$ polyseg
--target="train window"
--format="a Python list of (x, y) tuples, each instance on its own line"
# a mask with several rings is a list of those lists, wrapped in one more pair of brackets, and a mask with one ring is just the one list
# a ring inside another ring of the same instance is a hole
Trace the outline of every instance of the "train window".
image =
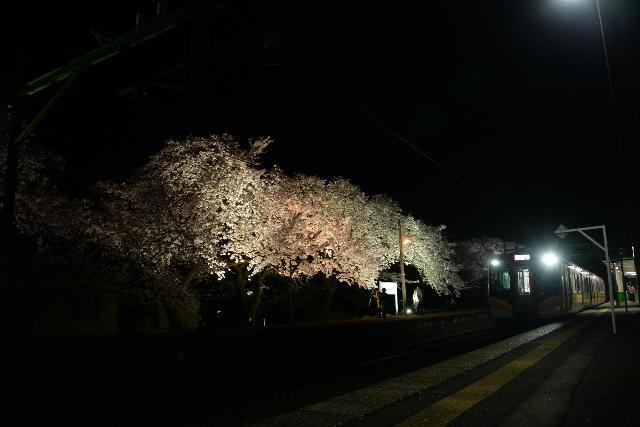
[(527, 269), (522, 269), (524, 270), (520, 270), (517, 272), (518, 278), (518, 289), (520, 294), (528, 294), (530, 293), (530, 289), (529, 270)]
[(504, 271), (503, 273), (502, 271), (502, 285), (503, 289), (510, 289), (510, 275), (508, 271)]
[(510, 275), (508, 271), (492, 271), (490, 278), (490, 288), (493, 290), (497, 290), (510, 289)]

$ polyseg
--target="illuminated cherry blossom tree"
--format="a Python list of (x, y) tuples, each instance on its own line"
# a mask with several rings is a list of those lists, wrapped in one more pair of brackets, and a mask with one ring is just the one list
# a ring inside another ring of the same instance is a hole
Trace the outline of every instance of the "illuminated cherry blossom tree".
[(335, 261), (331, 272), (341, 281), (351, 284), (357, 284), (364, 287), (373, 287), (381, 271), (389, 266), (397, 256), (396, 246), (392, 242), (391, 236), (394, 231), (391, 227), (393, 215), (399, 213), (399, 208), (391, 200), (378, 197), (373, 199), (365, 195), (358, 187), (343, 179), (338, 179), (327, 184), (325, 196), (329, 201), (329, 212), (332, 221), (331, 228), (333, 234), (334, 244), (333, 250)]
[[(157, 153), (126, 183), (103, 182), (98, 185), (97, 197), (91, 202), (65, 199), (41, 187), (48, 182), (36, 179), (20, 185), (20, 223), (44, 241), (51, 233), (68, 236), (100, 249), (139, 300), (161, 303), (183, 323), (193, 327), (198, 317), (198, 298), (191, 286), (193, 280), (213, 275), (220, 279), (232, 274), (245, 319), (254, 323), (260, 302), (266, 275), (273, 271), (298, 282), (322, 272), (334, 286), (337, 281), (372, 288), (381, 271), (398, 260), (398, 219), (402, 219), (404, 229), (413, 241), (406, 251), (406, 262), (415, 265), (429, 284), (440, 293), (459, 286), (456, 264), (451, 261), (452, 247), (443, 234), (444, 226), (432, 227), (410, 216), (402, 216), (400, 207), (386, 196), (369, 197), (346, 179), (327, 180), (307, 175), (288, 176), (276, 168), (266, 169), (258, 164), (259, 157), (271, 142), (268, 138), (253, 139), (242, 145), (227, 134), (204, 138), (188, 138), (182, 141), (170, 141)], [(40, 176), (37, 161), (26, 176)]]
[[(19, 146), (19, 157), (14, 211), (16, 231), (22, 235), (29, 235), (36, 243), (41, 251), (55, 252), (51, 247), (61, 242), (75, 242), (81, 246), (84, 226), (87, 222), (90, 215), (86, 201), (73, 199), (66, 196), (61, 192), (52, 180), (48, 172), (60, 170), (64, 165), (62, 159), (46, 148), (36, 144), (32, 140)], [(0, 131), (0, 211), (3, 207), (8, 149), (8, 134), (4, 131)]]
[(293, 284), (299, 285), (304, 280), (321, 272), (327, 278), (321, 312), (326, 316), (338, 281), (365, 287), (372, 287), (381, 270), (389, 264), (389, 258), (383, 248), (376, 225), (376, 205), (358, 188), (344, 179), (328, 181), (312, 176), (297, 175), (293, 177), (281, 177), (275, 192), (265, 202), (262, 215), (266, 222), (272, 225), (273, 237), (267, 240), (271, 245), (269, 265), (282, 275), (290, 278)]
[[(271, 181), (263, 178), (264, 170), (251, 166), (270, 141), (266, 139), (250, 140), (248, 148), (242, 148), (240, 144), (227, 135), (204, 138), (189, 138), (184, 141), (171, 141), (142, 168), (130, 182), (122, 184), (104, 183), (100, 186), (102, 202), (92, 228), (94, 241), (126, 259), (134, 259), (151, 273), (162, 278), (174, 299), (176, 294), (182, 295), (180, 311), (193, 322), (197, 317), (197, 300), (189, 286), (195, 278), (204, 274), (216, 274), (220, 279), (233, 268), (241, 266), (251, 275), (263, 270), (260, 258), (254, 253), (244, 253), (234, 250), (233, 245), (242, 246), (252, 238), (256, 248), (263, 246), (259, 236), (268, 235), (262, 232), (260, 216), (257, 212), (260, 201)], [(171, 301), (166, 298), (165, 303), (171, 306)]]
[(424, 280), (439, 294), (445, 294), (452, 291), (459, 294), (459, 290), (464, 286), (458, 274), (459, 267), (453, 259), (455, 245), (447, 240), (443, 232), (447, 226), (429, 226), (422, 221), (411, 216), (403, 218), (403, 232), (410, 236), (411, 243), (405, 247), (405, 262), (416, 266)]
[(503, 254), (504, 252), (504, 242), (502, 239), (493, 237), (483, 237), (481, 238), (474, 238), (461, 241), (456, 244), (455, 253), (455, 258), (461, 267), (461, 274), (466, 286), (485, 286), (487, 278), (487, 267), (490, 260), (493, 256)]

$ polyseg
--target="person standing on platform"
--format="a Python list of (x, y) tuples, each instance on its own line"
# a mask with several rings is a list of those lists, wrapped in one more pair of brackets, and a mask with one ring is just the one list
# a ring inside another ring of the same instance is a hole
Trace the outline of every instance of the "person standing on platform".
[(413, 293), (412, 300), (413, 298), (413, 309), (414, 313), (419, 314), (421, 309), (421, 304), (423, 297), (423, 292), (421, 288), (417, 286)]
[(381, 310), (382, 304), (381, 299), (382, 301), (382, 296), (380, 290), (376, 288), (372, 290), (372, 296), (375, 301), (376, 315), (377, 317), (381, 318)]

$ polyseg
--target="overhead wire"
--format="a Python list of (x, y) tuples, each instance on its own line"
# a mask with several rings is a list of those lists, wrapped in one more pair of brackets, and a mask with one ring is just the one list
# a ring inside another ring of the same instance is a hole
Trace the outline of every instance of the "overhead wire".
[(355, 99), (345, 93), (336, 85), (331, 81), (322, 75), (316, 72), (307, 64), (302, 64), (305, 70), (309, 74), (326, 85), (334, 92), (364, 113), (383, 130), (425, 158), (455, 180), (464, 187), (479, 196), (489, 204), (503, 214), (505, 214), (522, 226), (532, 231), (534, 235), (538, 236), (537, 231), (528, 223), (494, 200), (485, 193), (469, 183), (445, 165), (428, 154), (422, 149), (400, 134), (392, 128), (376, 115)]
[[(449, 168), (425, 152), (420, 148), (409, 140), (401, 135), (363, 105), (350, 96), (345, 93), (336, 85), (330, 80), (315, 71), (305, 62), (289, 54), (288, 57), (295, 59), (298, 64), (310, 75), (330, 88), (333, 92), (347, 101), (369, 117), (375, 123), (387, 133), (403, 143), (438, 167), (442, 171), (457, 181), (461, 185), (477, 195), (502, 214), (509, 217), (521, 226), (531, 231), (533, 235), (539, 238), (539, 232), (527, 222), (515, 215), (509, 210), (469, 183)], [(253, 32), (264, 34), (264, 31), (254, 24), (249, 22), (243, 17), (234, 14), (233, 17), (244, 24)]]

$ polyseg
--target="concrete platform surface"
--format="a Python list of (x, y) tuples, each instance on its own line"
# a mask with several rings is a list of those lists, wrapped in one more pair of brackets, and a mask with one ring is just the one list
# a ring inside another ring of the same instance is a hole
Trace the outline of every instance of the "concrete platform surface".
[(610, 314), (603, 305), (598, 308), (583, 312), (570, 319), (552, 323), (525, 333), (457, 357), (381, 383), (299, 409), (293, 412), (268, 419), (258, 424), (264, 426), (302, 425), (309, 426), (438, 426), (549, 426), (570, 425), (574, 426), (640, 425), (640, 309), (633, 307), (616, 309), (618, 334), (612, 335)]

